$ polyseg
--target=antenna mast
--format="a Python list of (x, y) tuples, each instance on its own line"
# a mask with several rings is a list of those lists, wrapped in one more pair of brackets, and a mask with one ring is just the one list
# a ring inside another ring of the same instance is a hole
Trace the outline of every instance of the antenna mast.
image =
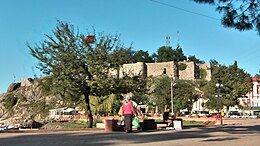
[(13, 80), (15, 84), (16, 80), (16, 76), (14, 75), (13, 75), (14, 80)]
[(180, 35), (179, 31), (177, 31), (178, 39), (178, 45), (177, 43), (178, 47), (177, 45), (178, 49), (180, 46)]
[(170, 42), (170, 36), (166, 36), (166, 46), (168, 49)]

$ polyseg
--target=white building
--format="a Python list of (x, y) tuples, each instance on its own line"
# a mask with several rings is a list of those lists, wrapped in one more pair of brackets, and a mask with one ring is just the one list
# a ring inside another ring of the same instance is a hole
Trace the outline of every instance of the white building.
[(62, 119), (67, 118), (65, 119), (70, 118), (72, 117), (72, 116), (77, 114), (79, 112), (72, 108), (65, 108), (67, 107), (63, 108), (51, 109), (49, 111), (49, 118), (52, 119)]
[(251, 92), (247, 93), (246, 96), (247, 97), (239, 98), (239, 101), (240, 105), (245, 106), (246, 106), (254, 108), (260, 108), (260, 83), (257, 81), (260, 81), (260, 78), (254, 77), (252, 77), (252, 82), (253, 86)]
[[(260, 109), (260, 78), (254, 77), (252, 77), (252, 86), (253, 84), (252, 90), (248, 93), (247, 93), (245, 97), (238, 98), (239, 101), (239, 105), (243, 105), (242, 106), (247, 108), (244, 109), (255, 111), (259, 111)], [(200, 99), (193, 104), (192, 111), (208, 111), (208, 109), (204, 108), (202, 105), (208, 101), (200, 97)], [(239, 111), (241, 110), (238, 106), (234, 106), (229, 108), (230, 111)]]

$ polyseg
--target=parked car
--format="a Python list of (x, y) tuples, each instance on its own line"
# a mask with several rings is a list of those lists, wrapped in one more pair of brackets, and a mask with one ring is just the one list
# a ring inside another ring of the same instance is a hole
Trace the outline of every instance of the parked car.
[(256, 117), (257, 119), (257, 115), (250, 115), (249, 118), (255, 119)]
[(198, 114), (199, 117), (207, 116), (208, 118), (209, 114), (209, 111), (199, 111)]
[(196, 115), (200, 117), (206, 116), (209, 117), (210, 113), (209, 115), (209, 111), (193, 111), (192, 114), (192, 116), (196, 116)]
[(235, 111), (230, 111), (229, 114), (229, 118), (242, 118), (243, 116), (241, 112)]

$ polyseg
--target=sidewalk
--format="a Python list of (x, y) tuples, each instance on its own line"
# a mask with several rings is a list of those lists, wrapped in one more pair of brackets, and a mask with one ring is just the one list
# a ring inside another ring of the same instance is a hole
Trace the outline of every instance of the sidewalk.
[(79, 130), (57, 131), (42, 131), (30, 133), (31, 132), (15, 133), (0, 133), (0, 145), (9, 146), (44, 146), (48, 145), (55, 146), (75, 146), (73, 145), (82, 146), (88, 145), (111, 146), (131, 145), (140, 146), (151, 146), (155, 145), (176, 146), (200, 146), (217, 145), (240, 146), (250, 145), (251, 146), (259, 146), (260, 130), (260, 119), (224, 119), (224, 122), (229, 123), (237, 123), (241, 122), (241, 125), (230, 125), (210, 127), (199, 127), (195, 128), (189, 127), (179, 131), (175, 130), (164, 130), (142, 131), (134, 131), (134, 133), (127, 134), (123, 132), (106, 132), (101, 129), (83, 129)]

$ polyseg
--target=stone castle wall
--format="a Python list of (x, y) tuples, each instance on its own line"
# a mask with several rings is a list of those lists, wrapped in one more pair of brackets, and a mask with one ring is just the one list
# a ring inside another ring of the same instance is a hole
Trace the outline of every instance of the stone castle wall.
[(150, 76), (153, 77), (159, 76), (163, 74), (165, 74), (169, 76), (170, 77), (175, 79), (176, 77), (177, 68), (175, 62), (173, 61), (169, 61), (171, 62), (167, 62), (151, 63), (146, 63), (147, 67), (147, 76), (150, 77)]
[(119, 76), (120, 78), (124, 76), (124, 74), (131, 75), (145, 75), (145, 77), (147, 72), (146, 65), (146, 64), (142, 62), (136, 62), (138, 63), (124, 64), (120, 69)]
[(205, 80), (210, 81), (211, 79), (211, 68), (210, 64), (199, 64), (199, 68), (202, 69), (204, 69), (206, 71), (206, 75)]
[(179, 62), (179, 64), (182, 63), (187, 65), (186, 69), (184, 70), (178, 70), (177, 67), (177, 63), (173, 61), (168, 61), (170, 62), (147, 63), (139, 62), (135, 63), (127, 64), (122, 65), (119, 71), (114, 70), (110, 72), (110, 74), (115, 76), (116, 74), (120, 78), (127, 74), (128, 75), (142, 75), (146, 77), (154, 77), (159, 76), (165, 74), (174, 79), (191, 80), (195, 80), (199, 78), (200, 69), (202, 69), (206, 70), (207, 74), (205, 78), (206, 80), (210, 80), (211, 77), (210, 66), (209, 64), (198, 64), (198, 65), (193, 62), (189, 62), (185, 61)]
[(195, 77), (196, 73), (196, 66), (194, 62), (190, 62), (182, 61), (184, 62), (179, 62), (179, 64), (182, 63), (187, 65), (186, 69), (184, 70), (179, 70), (179, 79), (184, 80), (195, 80), (196, 76)]

